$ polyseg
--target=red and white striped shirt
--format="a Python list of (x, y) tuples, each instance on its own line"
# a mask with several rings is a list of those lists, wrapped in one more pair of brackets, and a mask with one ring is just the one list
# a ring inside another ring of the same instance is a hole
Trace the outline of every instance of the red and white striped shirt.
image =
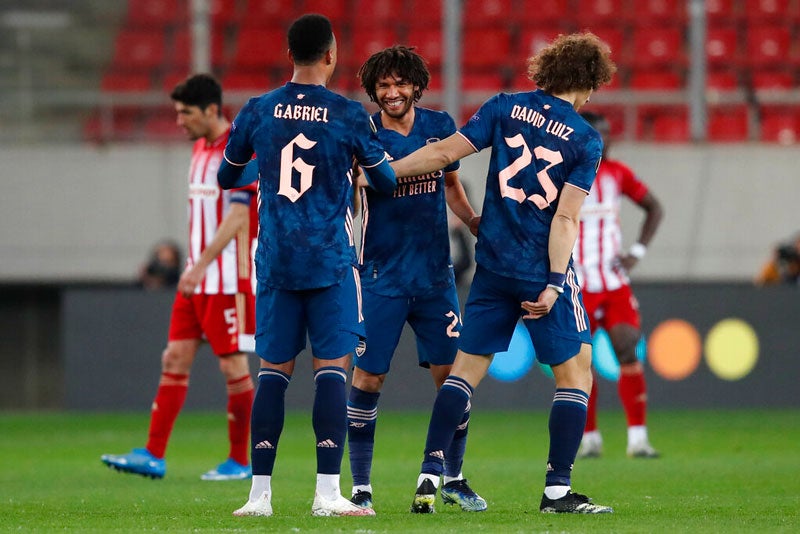
[(622, 250), (622, 235), (619, 216), (623, 197), (627, 197), (638, 204), (648, 192), (647, 186), (636, 177), (632, 170), (622, 163), (617, 161), (604, 159), (601, 163), (594, 183), (582, 207), (580, 215), (580, 231), (573, 251), (574, 265), (580, 281), (582, 291), (594, 293), (613, 290), (629, 283), (629, 278), (618, 260)]
[[(238, 190), (222, 190), (217, 183), (217, 172), (222, 160), (228, 137), (228, 132), (209, 144), (204, 137), (199, 139), (194, 143), (189, 173), (189, 238), (187, 260), (187, 266), (193, 265), (199, 258), (204, 249), (210, 244), (220, 224), (230, 209), (232, 195), (243, 190), (255, 195), (257, 190), (256, 182)], [(255, 248), (258, 219), (256, 200), (250, 202), (250, 222), (249, 227), (239, 232), (208, 267), (203, 282), (196, 288), (196, 293), (207, 294), (234, 294), (238, 292), (253, 293), (254, 282), (253, 253)]]

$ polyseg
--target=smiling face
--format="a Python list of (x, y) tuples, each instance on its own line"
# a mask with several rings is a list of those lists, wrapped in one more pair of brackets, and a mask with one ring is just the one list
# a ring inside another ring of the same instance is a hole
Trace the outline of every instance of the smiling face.
[(406, 115), (412, 107), (414, 103), (414, 93), (416, 88), (411, 82), (393, 75), (378, 78), (375, 89), (376, 91), (376, 101), (382, 111), (392, 118), (398, 119)]

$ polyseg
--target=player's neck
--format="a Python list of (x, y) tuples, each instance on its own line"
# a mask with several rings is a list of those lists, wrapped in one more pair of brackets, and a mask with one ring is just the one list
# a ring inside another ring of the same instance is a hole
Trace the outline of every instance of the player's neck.
[(316, 65), (302, 66), (295, 65), (291, 82), (299, 84), (326, 86), (329, 78), (328, 69), (321, 65), (315, 64)]
[(381, 114), (381, 122), (384, 128), (393, 130), (403, 135), (407, 136), (413, 128), (415, 117), (415, 108), (412, 106), (405, 114), (398, 118), (392, 117), (382, 111)]
[(207, 143), (211, 144), (222, 136), (227, 132), (230, 127), (230, 122), (224, 117), (220, 117), (215, 123), (209, 130), (208, 134), (205, 136)]

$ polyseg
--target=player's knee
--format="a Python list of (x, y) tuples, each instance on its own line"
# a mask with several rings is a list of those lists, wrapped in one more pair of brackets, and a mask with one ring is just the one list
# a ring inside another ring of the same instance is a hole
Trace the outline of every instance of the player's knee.
[(381, 390), (386, 376), (385, 374), (378, 375), (364, 371), (360, 369), (356, 368), (353, 375), (353, 386), (365, 392), (376, 393)]

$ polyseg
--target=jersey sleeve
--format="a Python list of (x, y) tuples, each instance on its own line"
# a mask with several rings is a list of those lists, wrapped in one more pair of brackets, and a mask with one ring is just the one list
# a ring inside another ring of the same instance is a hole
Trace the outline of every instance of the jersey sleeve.
[(354, 154), (361, 165), (366, 168), (370, 168), (375, 167), (386, 159), (386, 152), (377, 135), (374, 127), (368, 114), (359, 103), (353, 102), (351, 105), (352, 113), (351, 113)]
[(498, 94), (486, 101), (458, 132), (473, 146), (477, 152), (491, 146), (494, 132), (497, 113), (500, 103), (501, 94)]
[(603, 147), (602, 140), (598, 134), (595, 133), (587, 137), (582, 152), (582, 157), (572, 170), (567, 178), (566, 182), (588, 193), (595, 179), (601, 160)]
[(224, 156), (227, 161), (232, 164), (238, 166), (243, 166), (247, 164), (252, 157), (254, 150), (250, 141), (249, 128), (255, 105), (255, 99), (251, 99), (240, 111), (232, 123), (228, 141), (225, 149)]
[[(445, 139), (457, 131), (453, 118), (446, 112), (442, 112), (444, 116), (444, 122), (442, 130), (441, 139)], [(444, 168), (445, 173), (456, 171), (460, 168), (460, 160), (457, 160), (452, 163)]]
[(649, 190), (645, 183), (639, 180), (632, 170), (624, 164), (618, 163), (620, 171), (621, 181), (621, 192), (635, 202), (638, 203), (645, 197)]

